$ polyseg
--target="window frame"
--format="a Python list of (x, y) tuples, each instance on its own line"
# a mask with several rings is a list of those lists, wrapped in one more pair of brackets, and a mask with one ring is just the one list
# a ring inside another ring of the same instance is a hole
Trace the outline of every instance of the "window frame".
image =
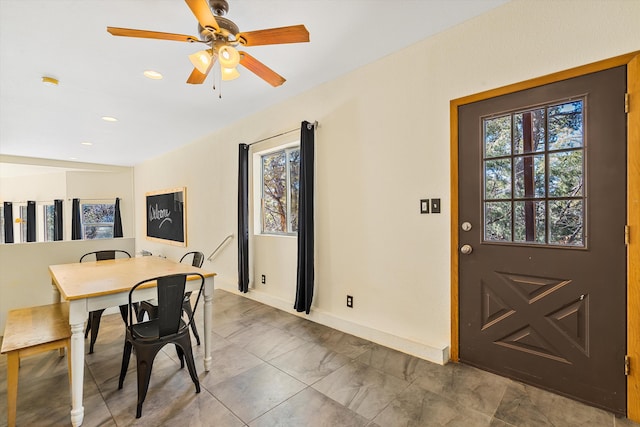
[[(82, 234), (82, 240), (90, 240), (113, 239), (114, 227), (114, 221), (109, 222), (85, 222), (84, 210), (84, 206), (91, 205), (111, 205), (114, 210), (114, 219), (115, 221), (115, 202), (111, 199), (101, 199), (82, 201), (84, 200), (80, 199), (80, 219)], [(109, 226), (111, 230), (110, 236), (106, 237), (101, 237), (87, 238), (87, 226), (102, 227)]]
[[(300, 140), (297, 138), (292, 141), (254, 152), (252, 156), (252, 160), (253, 164), (252, 169), (254, 175), (252, 180), (253, 184), (253, 198), (254, 206), (252, 210), (254, 217), (254, 234), (260, 236), (287, 237), (297, 237), (298, 231), (293, 231), (292, 223), (291, 202), (291, 170), (289, 158), (289, 153), (300, 150)], [(271, 231), (264, 231), (264, 181), (263, 158), (279, 152), (285, 152), (286, 190), (287, 197), (286, 216), (287, 232)]]

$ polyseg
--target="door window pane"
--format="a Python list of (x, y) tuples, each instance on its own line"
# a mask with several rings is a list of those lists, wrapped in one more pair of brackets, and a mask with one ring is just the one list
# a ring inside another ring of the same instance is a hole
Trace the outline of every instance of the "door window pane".
[(584, 217), (583, 206), (583, 200), (555, 200), (549, 202), (549, 243), (554, 245), (577, 246), (583, 246), (584, 242), (583, 217)]
[(548, 130), (549, 136), (548, 138), (549, 150), (554, 150), (579, 147), (583, 147), (583, 103), (581, 100), (548, 107), (548, 113), (549, 117), (548, 124)]
[(516, 201), (514, 205), (515, 216), (514, 221), (514, 242), (522, 242), (544, 244), (546, 237), (546, 209), (545, 202), (539, 201)]
[(545, 147), (545, 108), (527, 111), (514, 114), (514, 154), (520, 154), (534, 152), (544, 151)]
[(512, 241), (511, 225), (512, 219), (511, 202), (489, 202), (485, 204), (485, 240), (490, 241)]
[(485, 161), (485, 199), (500, 199), (511, 198), (511, 159), (500, 159), (496, 160), (489, 160)]
[(583, 161), (582, 150), (574, 150), (570, 151), (549, 154), (549, 193), (550, 197), (565, 197), (578, 196), (583, 194)]
[(511, 115), (484, 120), (484, 152), (485, 158), (498, 157), (512, 154), (511, 153)]
[(544, 155), (536, 155), (534, 156), (527, 156), (517, 157), (514, 159), (515, 175), (515, 198), (540, 198), (545, 196), (545, 159)]

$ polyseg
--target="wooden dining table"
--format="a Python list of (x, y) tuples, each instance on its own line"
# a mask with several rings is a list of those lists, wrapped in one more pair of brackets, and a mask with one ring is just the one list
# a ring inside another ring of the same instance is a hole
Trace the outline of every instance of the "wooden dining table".
[[(129, 291), (137, 282), (156, 277), (173, 274), (185, 274), (197, 272), (205, 276), (204, 296), (204, 370), (209, 371), (212, 363), (211, 350), (212, 304), (215, 274), (187, 264), (183, 264), (161, 257), (147, 256), (90, 262), (50, 265), (49, 270), (52, 280), (54, 302), (69, 301), (69, 322), (71, 329), (71, 405), (71, 422), (73, 426), (80, 426), (84, 418), (83, 396), (84, 364), (85, 351), (84, 340), (84, 327), (90, 311), (128, 304)], [(155, 287), (137, 290), (134, 302), (156, 298)], [(192, 276), (187, 279), (187, 290), (194, 291), (199, 290), (200, 280), (190, 280), (200, 276)]]

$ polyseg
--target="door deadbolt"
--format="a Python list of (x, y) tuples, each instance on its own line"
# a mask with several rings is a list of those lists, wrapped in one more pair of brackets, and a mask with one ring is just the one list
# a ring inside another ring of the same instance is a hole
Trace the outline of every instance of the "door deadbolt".
[(471, 230), (472, 228), (472, 226), (470, 222), (466, 222), (466, 221), (461, 224), (461, 226), (462, 230), (466, 232)]

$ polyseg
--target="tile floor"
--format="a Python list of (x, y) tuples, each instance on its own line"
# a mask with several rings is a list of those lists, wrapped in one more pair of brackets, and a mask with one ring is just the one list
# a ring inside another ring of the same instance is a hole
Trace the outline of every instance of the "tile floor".
[[(156, 357), (149, 390), (140, 419), (135, 420), (136, 388), (135, 361), (131, 362), (123, 390), (117, 389), (122, 350), (123, 326), (119, 314), (104, 316), (94, 354), (87, 355), (84, 385), (85, 426), (270, 426), (368, 426), (372, 427), (403, 426), (559, 426), (640, 427), (630, 421), (562, 397), (460, 364), (436, 365), (323, 326), (228, 292), (216, 290), (214, 296), (214, 357), (212, 370), (206, 374), (202, 369), (202, 347), (194, 347), (202, 390), (198, 395), (186, 369), (180, 370), (175, 348), (168, 346)], [(52, 352), (24, 359), (21, 366), (18, 405), (18, 426), (70, 426), (66, 360)], [(1, 356), (0, 362), (0, 426), (6, 426), (6, 356)]]

